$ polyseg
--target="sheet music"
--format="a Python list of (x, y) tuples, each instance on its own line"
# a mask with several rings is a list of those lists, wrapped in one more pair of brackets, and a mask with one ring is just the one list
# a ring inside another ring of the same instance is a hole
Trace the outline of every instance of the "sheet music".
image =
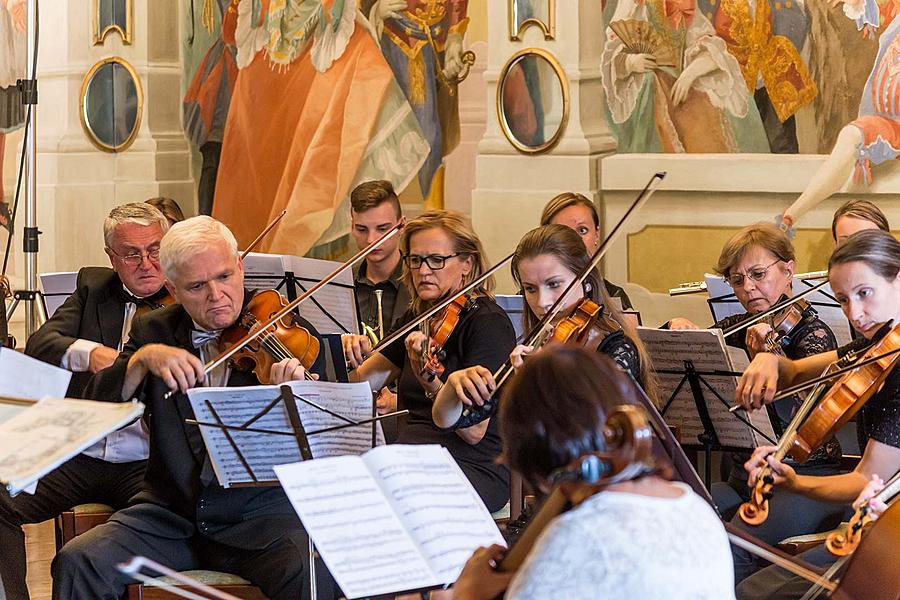
[[(256, 253), (252, 252), (244, 259), (245, 277), (245, 285), (250, 289), (277, 289), (286, 296), (286, 291), (282, 284), (286, 272), (292, 272), (297, 280), (298, 296), (338, 268), (342, 263), (296, 256)], [(354, 293), (352, 269), (348, 269), (298, 307), (300, 314), (316, 328), (320, 334), (345, 333), (359, 333), (359, 328)], [(332, 317), (327, 316), (317, 303), (322, 307), (326, 307)]]
[(345, 595), (350, 599), (440, 585), (439, 581), (402, 524), (363, 461), (357, 457), (345, 456), (276, 466), (275, 470), (288, 497), (332, 575)]
[(339, 457), (278, 466), (276, 471), (294, 507), (335, 579), (348, 598), (385, 594), (452, 583), (468, 558), (477, 547), (494, 543), (506, 545), (489, 513), (449, 453), (439, 446), (413, 446), (394, 445), (375, 448), (362, 457)]
[[(233, 449), (228, 436), (235, 442), (258, 482), (276, 482), (273, 466), (301, 460), (298, 444), (294, 436), (224, 430), (213, 427), (201, 427), (201, 432), (217, 477), (223, 487), (254, 481)], [(280, 397), (280, 386), (253, 386), (249, 387), (197, 388), (189, 390), (188, 396), (198, 421), (208, 423), (217, 422), (206, 402), (211, 403), (223, 424), (243, 427)], [(349, 454), (361, 454), (372, 447), (372, 423), (314, 435), (316, 431), (347, 423), (342, 420), (298, 399), (296, 404), (313, 456), (319, 458)], [(372, 417), (372, 395), (368, 383), (347, 384), (310, 381), (297, 381), (290, 384), (295, 394), (354, 421), (361, 421)], [(283, 402), (278, 401), (270, 410), (249, 426), (255, 429), (293, 433)], [(376, 427), (376, 444), (385, 444), (380, 422)]]
[(58, 272), (54, 273), (39, 274), (39, 283), (48, 317), (52, 317), (55, 312), (76, 289), (77, 281), (77, 272)]
[[(663, 330), (640, 327), (638, 332), (650, 355), (657, 370), (684, 371), (684, 360), (691, 360), (696, 370), (701, 372), (722, 371), (734, 371), (720, 330)], [(703, 428), (689, 384), (686, 381), (666, 410), (665, 405), (682, 379), (683, 375), (658, 373), (659, 387), (659, 396), (665, 410), (663, 416), (668, 424), (677, 426), (682, 433), (682, 439), (684, 444), (697, 444)], [(712, 422), (721, 445), (727, 447), (753, 449), (765, 441), (749, 427), (738, 419), (709, 389), (703, 386), (704, 398)], [(702, 377), (728, 404), (734, 401), (737, 377), (704, 375)], [(770, 438), (775, 439), (774, 431), (764, 411), (757, 411), (750, 421)]]
[(704, 278), (707, 285), (708, 301), (713, 318), (713, 322), (718, 322), (730, 316), (742, 314), (746, 311), (734, 295), (733, 290), (723, 277), (713, 274), (706, 273)]
[(5, 482), (10, 494), (14, 495), (57, 467), (107, 435), (138, 418), (143, 413), (144, 405), (136, 402), (119, 403), (47, 398), (22, 411), (0, 424), (0, 481)]
[(363, 459), (375, 476), (384, 493), (442, 584), (455, 581), (466, 561), (477, 547), (495, 544), (506, 545), (493, 519), (474, 489), (447, 450), (437, 445), (417, 446), (390, 445), (368, 452)]
[(38, 400), (45, 397), (64, 398), (72, 375), (70, 371), (66, 370), (36, 359), (6, 347), (0, 347), (0, 396), (14, 397)]
[[(805, 298), (811, 304), (818, 314), (819, 318), (831, 329), (837, 339), (838, 347), (842, 346), (852, 341), (851, 327), (848, 320), (834, 297), (834, 293), (829, 283)], [(796, 295), (820, 283), (822, 280), (807, 280), (794, 278), (793, 290)]]

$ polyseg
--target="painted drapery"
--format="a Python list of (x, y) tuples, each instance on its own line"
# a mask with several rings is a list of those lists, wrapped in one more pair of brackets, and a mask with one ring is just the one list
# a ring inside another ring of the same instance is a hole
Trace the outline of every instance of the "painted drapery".
[(260, 251), (305, 255), (314, 246), (326, 246), (349, 231), (348, 191), (366, 179), (388, 179), (401, 191), (418, 172), (430, 149), (370, 30), (352, 0), (239, 0), (235, 11), (226, 13), (223, 29), (234, 23), (238, 71), (224, 134), (213, 215), (230, 226), (242, 245), (249, 243), (275, 215), (287, 208), (289, 215), (261, 244)]

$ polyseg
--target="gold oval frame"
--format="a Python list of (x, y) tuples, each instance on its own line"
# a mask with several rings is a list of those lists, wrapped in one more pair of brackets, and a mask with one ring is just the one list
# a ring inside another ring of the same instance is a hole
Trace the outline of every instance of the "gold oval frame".
[[(89, 140), (99, 149), (105, 152), (115, 153), (127, 150), (133, 142), (139, 131), (141, 125), (143, 108), (143, 95), (141, 81), (134, 67), (126, 59), (116, 56), (104, 58), (92, 66), (83, 78), (79, 98), (79, 111), (82, 127)], [(137, 109), (135, 123), (130, 135), (120, 144), (116, 146), (109, 145), (98, 138), (88, 123), (85, 111), (85, 100), (87, 88), (92, 78), (101, 67), (112, 63), (116, 63), (124, 67), (131, 77), (135, 85), (137, 96)]]
[[(497, 115), (503, 133), (512, 146), (524, 154), (538, 154), (548, 152), (557, 144), (563, 135), (567, 126), (570, 108), (569, 85), (562, 66), (553, 54), (544, 49), (532, 47), (518, 51), (506, 62), (500, 74), (497, 85), (496, 102)], [(514, 136), (506, 120), (502, 106), (502, 98), (504, 83), (509, 71), (519, 58), (531, 54), (535, 54), (545, 59), (553, 69), (561, 85), (563, 106), (563, 112), (558, 129), (551, 138), (539, 146), (532, 147), (524, 145)]]
[(508, 9), (508, 14), (510, 38), (511, 41), (521, 41), (523, 33), (527, 28), (533, 26), (539, 28), (543, 35), (545, 40), (554, 40), (556, 29), (555, 24), (556, 0), (542, 0), (547, 2), (548, 14), (548, 20), (546, 23), (538, 18), (532, 17), (524, 20), (516, 26), (515, 14), (516, 10), (515, 4), (518, 0), (509, 0)]

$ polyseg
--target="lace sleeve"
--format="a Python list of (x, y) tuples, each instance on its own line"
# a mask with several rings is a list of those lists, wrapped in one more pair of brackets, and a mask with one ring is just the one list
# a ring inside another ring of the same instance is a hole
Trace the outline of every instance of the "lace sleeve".
[(639, 352), (633, 341), (622, 332), (619, 331), (607, 336), (598, 346), (597, 351), (607, 355), (615, 361), (622, 370), (631, 374), (635, 380), (642, 383), (641, 372), (641, 365)]
[(831, 329), (816, 316), (801, 323), (789, 337), (790, 341), (786, 351), (790, 358), (797, 359), (837, 349), (837, 341)]

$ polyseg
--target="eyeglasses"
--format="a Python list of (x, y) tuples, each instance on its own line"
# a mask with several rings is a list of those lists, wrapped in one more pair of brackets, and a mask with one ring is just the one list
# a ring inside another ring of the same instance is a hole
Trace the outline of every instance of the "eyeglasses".
[(440, 270), (444, 268), (447, 260), (454, 257), (460, 256), (460, 252), (445, 256), (439, 255), (429, 255), (425, 256), (413, 255), (405, 255), (403, 258), (407, 266), (412, 270), (416, 270), (420, 269), (423, 263), (427, 265), (430, 270)]
[(134, 253), (123, 256), (119, 254), (110, 248), (107, 249), (122, 261), (126, 265), (132, 267), (136, 267), (142, 264), (145, 257), (152, 262), (156, 262), (159, 260), (160, 252), (159, 248), (153, 249), (145, 253)]
[[(781, 259), (777, 259), (770, 264), (763, 267), (754, 267), (747, 271), (746, 276), (747, 277), (754, 281), (762, 281), (767, 275), (771, 267), (781, 261)], [(743, 285), (745, 277), (745, 274), (741, 273), (734, 273), (725, 278), (727, 283), (733, 288), (739, 287)]]

